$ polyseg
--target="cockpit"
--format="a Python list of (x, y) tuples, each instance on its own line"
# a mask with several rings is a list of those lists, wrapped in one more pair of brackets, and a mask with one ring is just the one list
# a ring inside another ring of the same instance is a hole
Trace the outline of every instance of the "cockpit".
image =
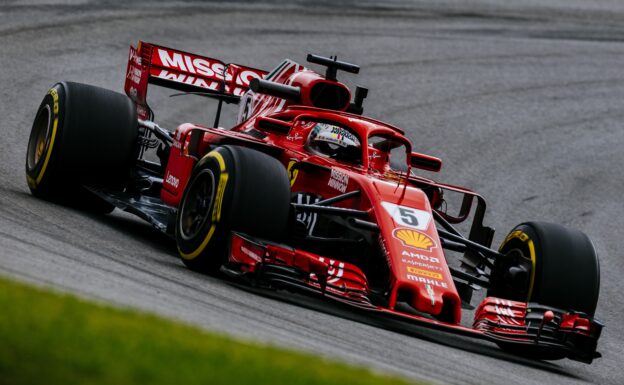
[[(370, 170), (380, 173), (385, 173), (391, 171), (404, 172), (408, 169), (407, 161), (408, 147), (406, 140), (386, 133), (373, 133), (364, 141), (355, 130), (334, 122), (312, 122), (301, 122), (301, 126), (306, 126), (309, 131), (308, 137), (305, 145), (308, 150), (318, 155), (355, 165), (362, 166), (366, 164)], [(364, 162), (363, 157), (367, 157), (368, 162)]]
[(348, 129), (339, 125), (320, 122), (316, 122), (310, 133), (306, 145), (309, 150), (319, 155), (327, 157), (341, 161), (358, 165), (362, 163), (362, 150), (361, 141), (355, 133)]

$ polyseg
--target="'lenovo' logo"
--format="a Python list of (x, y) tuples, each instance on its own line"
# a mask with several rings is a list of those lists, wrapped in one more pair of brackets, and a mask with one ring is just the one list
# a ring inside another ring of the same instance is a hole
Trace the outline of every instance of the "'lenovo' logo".
[(166, 178), (166, 183), (177, 189), (179, 185), (179, 179), (172, 175), (169, 172)]

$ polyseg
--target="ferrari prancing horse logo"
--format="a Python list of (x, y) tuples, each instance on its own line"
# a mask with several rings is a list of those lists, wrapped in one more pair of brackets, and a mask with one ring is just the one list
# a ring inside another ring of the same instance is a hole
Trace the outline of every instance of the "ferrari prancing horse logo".
[(287, 171), (290, 181), (291, 188), (293, 186), (297, 178), (299, 170), (294, 166), (298, 163), (297, 162), (296, 160), (290, 160), (288, 164)]

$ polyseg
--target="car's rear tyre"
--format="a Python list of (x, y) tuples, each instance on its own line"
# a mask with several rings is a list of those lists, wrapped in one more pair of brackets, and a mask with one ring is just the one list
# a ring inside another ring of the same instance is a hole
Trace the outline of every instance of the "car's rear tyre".
[(179, 252), (184, 264), (194, 270), (211, 273), (215, 273), (225, 261), (231, 231), (238, 231), (269, 240), (278, 241), (284, 236), (288, 225), (290, 205), (290, 183), (285, 167), (277, 160), (263, 153), (247, 148), (227, 145), (217, 148), (206, 155), (196, 165), (186, 187), (178, 210), (175, 233)]
[(33, 196), (98, 212), (110, 212), (114, 207), (97, 197), (81, 186), (85, 183), (106, 186), (118, 185), (127, 178), (136, 146), (138, 133), (138, 122), (135, 107), (127, 96), (101, 88), (83, 84), (67, 82), (55, 84), (48, 92), (38, 110), (32, 127), (26, 154), (26, 175), (28, 184)]
[[(525, 302), (534, 302), (566, 311), (571, 310), (585, 313), (590, 316), (594, 316), (599, 296), (600, 277), (598, 257), (591, 241), (586, 234), (557, 224), (538, 222), (528, 222), (516, 226), (507, 236), (500, 246), (500, 252), (506, 256), (496, 259), (491, 275), (491, 287), (488, 291), (488, 296), (496, 297)], [(501, 343), (500, 346), (507, 351), (537, 359), (559, 359), (565, 357), (565, 352), (540, 347), (536, 345), (523, 346)]]

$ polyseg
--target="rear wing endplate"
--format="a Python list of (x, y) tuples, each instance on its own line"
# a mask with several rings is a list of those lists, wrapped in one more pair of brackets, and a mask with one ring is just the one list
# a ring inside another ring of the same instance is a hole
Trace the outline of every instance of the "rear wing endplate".
[(147, 88), (149, 83), (185, 92), (202, 92), (235, 103), (249, 88), (250, 81), (255, 78), (263, 78), (268, 72), (258, 69), (235, 64), (227, 64), (219, 60), (139, 41), (137, 48), (130, 47), (127, 72), (124, 89), (126, 93), (136, 104), (139, 118), (144, 119), (151, 119), (151, 112), (146, 101), (147, 95)]

